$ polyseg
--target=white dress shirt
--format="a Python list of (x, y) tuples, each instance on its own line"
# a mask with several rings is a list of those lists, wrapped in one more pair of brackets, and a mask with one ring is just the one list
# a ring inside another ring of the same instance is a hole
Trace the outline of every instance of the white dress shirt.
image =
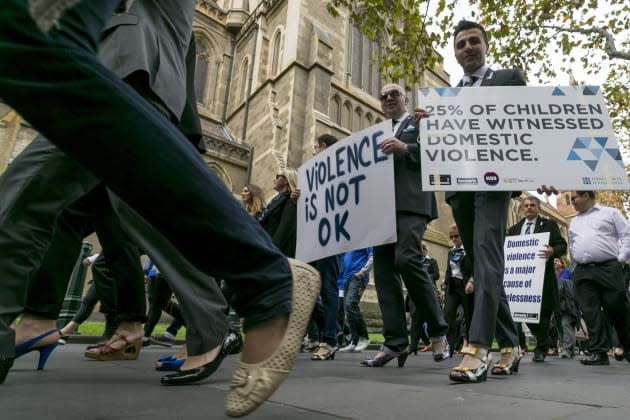
[(630, 258), (630, 225), (618, 209), (595, 204), (590, 210), (584, 213), (580, 213), (572, 220), (569, 230), (570, 253), (574, 262), (581, 264), (600, 262), (614, 259), (626, 263)]

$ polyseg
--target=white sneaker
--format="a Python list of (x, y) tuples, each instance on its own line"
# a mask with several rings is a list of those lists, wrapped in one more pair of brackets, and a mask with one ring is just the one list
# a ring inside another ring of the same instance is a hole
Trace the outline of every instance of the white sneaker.
[(339, 349), (338, 351), (343, 352), (351, 352), (355, 351), (356, 346), (354, 344), (350, 343), (350, 344), (344, 347)]
[(370, 343), (370, 340), (367, 338), (363, 338), (359, 339), (357, 344), (355, 348), (354, 349), (355, 352), (362, 352), (362, 351), (367, 349)]

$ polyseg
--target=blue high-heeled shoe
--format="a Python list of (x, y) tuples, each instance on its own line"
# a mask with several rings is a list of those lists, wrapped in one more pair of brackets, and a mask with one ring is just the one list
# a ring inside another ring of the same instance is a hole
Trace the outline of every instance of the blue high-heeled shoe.
[(56, 340), (52, 343), (41, 347), (35, 347), (33, 346), (46, 337), (55, 333), (59, 333), (59, 329), (53, 329), (44, 333), (25, 342), (15, 346), (15, 359), (16, 359), (32, 351), (38, 350), (39, 354), (39, 359), (37, 367), (37, 370), (43, 370), (47, 361), (55, 348), (59, 345), (58, 340)]

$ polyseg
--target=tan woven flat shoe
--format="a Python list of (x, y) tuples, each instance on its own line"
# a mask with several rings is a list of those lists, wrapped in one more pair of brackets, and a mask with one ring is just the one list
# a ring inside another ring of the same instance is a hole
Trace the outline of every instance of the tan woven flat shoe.
[(305, 334), (307, 324), (310, 318), (315, 302), (320, 290), (320, 280), (319, 273), (311, 266), (296, 260), (288, 259), (291, 266), (293, 280), (292, 309), (284, 337), (280, 345), (269, 358), (257, 364), (247, 364), (240, 361), (235, 371), (228, 395), (225, 404), (225, 413), (232, 417), (241, 417), (250, 413), (270, 397), (283, 381), (291, 370)]

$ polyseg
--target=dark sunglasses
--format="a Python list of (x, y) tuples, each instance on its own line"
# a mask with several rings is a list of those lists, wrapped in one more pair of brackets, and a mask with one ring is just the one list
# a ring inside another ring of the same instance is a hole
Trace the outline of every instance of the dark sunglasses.
[(449, 239), (454, 240), (452, 239), (458, 238), (461, 236), (459, 235), (453, 235), (449, 236)]
[(401, 96), (402, 94), (400, 91), (396, 90), (393, 90), (389, 91), (381, 92), (379, 96), (380, 100), (385, 100), (389, 97), (394, 98)]
[(278, 173), (275, 177), (276, 180), (280, 178), (285, 178), (285, 179), (287, 178), (283, 175), (279, 174)]

